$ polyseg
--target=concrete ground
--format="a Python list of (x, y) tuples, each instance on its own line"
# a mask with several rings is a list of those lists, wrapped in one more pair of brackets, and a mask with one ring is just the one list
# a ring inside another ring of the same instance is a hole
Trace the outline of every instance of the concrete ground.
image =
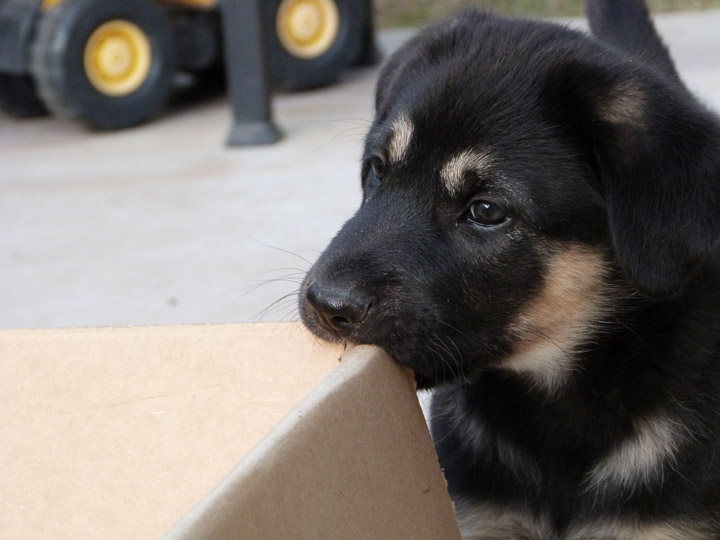
[[(276, 120), (286, 135), (276, 146), (228, 149), (223, 144), (229, 128), (229, 111), (224, 98), (178, 100), (159, 120), (137, 128), (115, 133), (93, 133), (69, 120), (50, 118), (22, 121), (0, 115), (0, 328), (195, 323), (293, 319), (297, 316), (295, 292), (303, 272), (360, 203), (359, 160), (363, 136), (372, 117), (372, 97), (377, 68), (351, 70), (338, 86), (313, 92), (275, 97)], [(685, 80), (708, 104), (720, 111), (720, 11), (661, 15), (657, 21)], [(410, 33), (393, 31), (380, 34), (384, 50), (393, 50)]]

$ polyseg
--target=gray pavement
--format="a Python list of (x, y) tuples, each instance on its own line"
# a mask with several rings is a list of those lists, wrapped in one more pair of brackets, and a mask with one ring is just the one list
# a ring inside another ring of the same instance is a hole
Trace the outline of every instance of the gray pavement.
[[(116, 133), (91, 133), (72, 121), (54, 118), (21, 121), (0, 115), (0, 327), (50, 327), (221, 322), (296, 319), (295, 294), (298, 279), (344, 221), (351, 216), (360, 201), (359, 173), (362, 138), (372, 117), (372, 97), (377, 68), (349, 71), (340, 85), (314, 92), (277, 96), (274, 103), (277, 121), (286, 135), (278, 145), (259, 148), (229, 149), (222, 145), (229, 129), (229, 113), (225, 99), (216, 98), (173, 109), (151, 124)], [(660, 15), (657, 22), (687, 83), (710, 105), (720, 111), (720, 11)], [(388, 31), (380, 35), (384, 50), (391, 51), (410, 34), (406, 31)]]

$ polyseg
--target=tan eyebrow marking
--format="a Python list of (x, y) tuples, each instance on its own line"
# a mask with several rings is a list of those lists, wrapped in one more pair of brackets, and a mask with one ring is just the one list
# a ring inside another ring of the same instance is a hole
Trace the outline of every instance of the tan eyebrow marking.
[(647, 98), (642, 89), (634, 86), (629, 82), (621, 82), (610, 91), (598, 98), (597, 107), (597, 114), (605, 121), (615, 124), (628, 124), (642, 127), (646, 119), (646, 104)]
[(395, 163), (401, 162), (405, 156), (408, 150), (414, 130), (413, 125), (410, 120), (406, 115), (402, 115), (393, 122), (392, 129), (392, 135), (389, 142), (388, 151), (388, 155), (390, 162)]
[(440, 176), (447, 191), (452, 195), (458, 193), (462, 187), (465, 172), (472, 171), (480, 173), (487, 169), (492, 164), (492, 156), (487, 152), (480, 152), (472, 149), (468, 149), (452, 157), (443, 167), (440, 172)]

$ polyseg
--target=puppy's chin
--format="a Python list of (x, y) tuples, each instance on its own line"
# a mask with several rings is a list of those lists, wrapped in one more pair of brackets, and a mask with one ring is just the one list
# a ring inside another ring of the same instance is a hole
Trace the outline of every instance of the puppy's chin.
[[(468, 380), (468, 375), (471, 370), (464, 360), (464, 356), (456, 342), (457, 336), (444, 336), (442, 328), (434, 328), (426, 324), (416, 325), (407, 323), (407, 318), (386, 317), (371, 319), (356, 325), (351, 329), (335, 331), (331, 326), (321, 320), (318, 313), (309, 302), (307, 292), (308, 279), (302, 288), (299, 299), (299, 308), (301, 320), (305, 327), (318, 338), (327, 342), (375, 346), (381, 348), (399, 365), (411, 369), (414, 374), (418, 389), (430, 389), (441, 385)], [(428, 335), (436, 337), (428, 341)], [(412, 322), (416, 319), (409, 317)]]
[(442, 362), (436, 366), (434, 363), (427, 363), (421, 359), (428, 357), (428, 351), (420, 352), (414, 352), (409, 348), (397, 352), (387, 351), (390, 356), (399, 364), (412, 370), (414, 374), (417, 387), (418, 390), (429, 390), (444, 385), (468, 380), (468, 375), (462, 367), (458, 365), (450, 368), (449, 364)]
[(431, 389), (444, 384), (465, 380), (465, 375), (459, 366), (451, 370), (445, 363), (439, 368), (430, 363), (421, 360), (427, 357), (429, 351), (414, 351), (409, 347), (400, 347), (397, 351), (381, 343), (352, 336), (344, 338), (322, 326), (312, 311), (301, 307), (301, 320), (305, 327), (314, 335), (322, 340), (334, 343), (346, 343), (356, 345), (373, 345), (381, 348), (397, 363), (412, 370), (418, 390)]
[(455, 376), (448, 377), (440, 374), (432, 374), (426, 375), (414, 370), (413, 371), (415, 378), (417, 390), (431, 390), (437, 387), (455, 382), (457, 382), (462, 379)]

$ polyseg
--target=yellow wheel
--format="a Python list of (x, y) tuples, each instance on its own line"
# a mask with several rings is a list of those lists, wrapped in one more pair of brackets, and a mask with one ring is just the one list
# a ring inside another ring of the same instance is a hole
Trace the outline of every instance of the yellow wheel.
[(150, 41), (143, 31), (136, 25), (124, 20), (112, 20), (101, 25), (92, 33), (85, 46), (84, 59), (85, 72), (92, 85), (100, 92), (108, 96), (121, 97), (131, 94), (140, 88), (147, 79), (152, 63), (152, 55)]
[(334, 0), (282, 0), (278, 9), (276, 19), (276, 27), (278, 38), (283, 47), (291, 54), (301, 59), (312, 59), (320, 57), (330, 49), (337, 38), (340, 25), (340, 19), (337, 6)]
[(144, 0), (63, 0), (40, 17), (31, 54), (31, 71), (43, 101), (53, 113), (81, 118), (94, 127), (102, 129), (119, 129), (140, 123), (155, 115), (163, 106), (171, 90), (175, 71), (175, 55), (172, 23), (159, 2)]

